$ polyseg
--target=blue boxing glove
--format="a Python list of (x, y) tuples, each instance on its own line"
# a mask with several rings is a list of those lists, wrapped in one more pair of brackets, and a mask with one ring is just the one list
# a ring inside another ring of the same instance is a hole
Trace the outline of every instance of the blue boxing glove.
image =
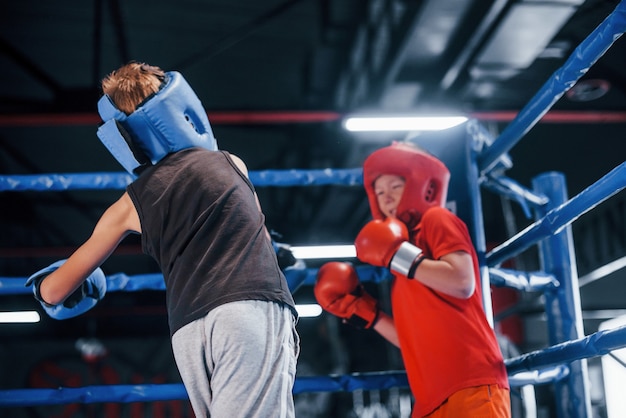
[(35, 298), (39, 301), (46, 312), (53, 319), (61, 320), (71, 318), (82, 314), (95, 306), (99, 300), (103, 298), (106, 293), (106, 278), (102, 270), (98, 268), (90, 275), (84, 281), (62, 304), (56, 305), (51, 305), (44, 301), (39, 290), (41, 282), (50, 274), (59, 268), (67, 260), (60, 260), (41, 270), (29, 277), (24, 286), (29, 286), (33, 283), (33, 293)]

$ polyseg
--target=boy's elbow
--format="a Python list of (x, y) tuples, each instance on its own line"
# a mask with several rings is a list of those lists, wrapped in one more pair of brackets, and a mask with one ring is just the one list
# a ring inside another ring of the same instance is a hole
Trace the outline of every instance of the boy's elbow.
[(472, 280), (468, 280), (461, 286), (457, 289), (458, 291), (458, 297), (462, 299), (468, 299), (474, 294), (475, 290), (475, 282)]
[(460, 293), (460, 298), (463, 299), (468, 299), (473, 295), (474, 291), (474, 289), (468, 288), (464, 288), (466, 289), (462, 289)]
[(40, 295), (44, 302), (50, 305), (58, 305), (64, 302), (67, 296), (64, 292), (60, 292), (50, 286), (46, 286), (46, 279), (41, 283), (39, 291)]
[(46, 304), (55, 306), (60, 304), (65, 300), (62, 298), (54, 295), (50, 293), (42, 292), (41, 293), (41, 297)]

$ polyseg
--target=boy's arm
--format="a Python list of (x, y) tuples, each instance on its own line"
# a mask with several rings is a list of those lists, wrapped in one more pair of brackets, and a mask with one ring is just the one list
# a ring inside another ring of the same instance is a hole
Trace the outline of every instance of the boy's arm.
[(326, 311), (342, 319), (344, 323), (349, 324), (359, 329), (373, 329), (395, 346), (399, 347), (398, 335), (392, 317), (380, 310), (377, 300), (367, 293), (360, 281), (356, 270), (351, 263), (343, 262), (328, 262), (321, 266), (318, 271), (314, 288), (314, 296), (321, 307)]
[(471, 255), (463, 251), (457, 251), (445, 255), (436, 260), (425, 259), (421, 264), (412, 277), (429, 287), (436, 290), (461, 299), (467, 299), (474, 293), (476, 280), (474, 275), (473, 260)]
[(141, 232), (139, 218), (135, 208), (128, 194), (124, 193), (121, 198), (107, 209), (98, 222), (88, 240), (83, 244), (68, 258), (66, 262), (48, 276), (41, 282), (39, 290), (42, 300), (51, 305), (57, 305), (61, 303), (78, 288), (87, 277), (106, 260), (124, 238), (131, 232)]
[(399, 348), (400, 346), (397, 331), (392, 317), (381, 310), (377, 321), (373, 327), (374, 330), (389, 342), (395, 346)]
[(424, 256), (422, 250), (408, 241), (408, 232), (405, 225), (400, 221), (394, 218), (388, 218), (384, 220), (374, 220), (365, 225), (359, 233), (355, 241), (357, 256), (361, 261), (374, 265), (385, 267), (410, 279), (415, 279), (435, 290), (462, 299), (467, 299), (475, 292), (475, 280), (472, 255), (463, 251), (457, 251), (447, 254), (436, 260), (429, 259)]

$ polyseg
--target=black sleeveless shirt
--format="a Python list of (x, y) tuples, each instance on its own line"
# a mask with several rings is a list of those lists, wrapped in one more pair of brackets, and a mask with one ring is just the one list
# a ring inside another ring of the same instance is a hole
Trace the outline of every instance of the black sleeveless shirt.
[(168, 155), (156, 165), (147, 169), (127, 189), (138, 213), (141, 224), (143, 251), (157, 261), (163, 273), (166, 287), (166, 301), (171, 335), (185, 325), (204, 316), (212, 309), (224, 303), (245, 300), (264, 300), (287, 304), (296, 315), (294, 301), (277, 261), (274, 250), (265, 231), (264, 216), (258, 209), (252, 183), (235, 165), (228, 153), (221, 151), (210, 151), (198, 148), (191, 148)]

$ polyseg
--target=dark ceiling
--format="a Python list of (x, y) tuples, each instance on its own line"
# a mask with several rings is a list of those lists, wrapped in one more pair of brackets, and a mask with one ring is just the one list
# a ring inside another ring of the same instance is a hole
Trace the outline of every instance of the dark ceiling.
[[(496, 137), (579, 45), (620, 3), (614, 0), (493, 1), (485, 0), (318, 0), (270, 1), (196, 0), (162, 1), (81, 0), (48, 2), (24, 0), (1, 3), (0, 18), (0, 175), (122, 171), (96, 137), (99, 82), (105, 74), (133, 59), (183, 73), (204, 104), (221, 148), (243, 157), (251, 170), (358, 168), (369, 151), (405, 138), (405, 134), (353, 135), (342, 130), (341, 116), (360, 111), (423, 113), (460, 112), (480, 119)], [(527, 187), (535, 175), (556, 169), (567, 176), (570, 195), (575, 195), (625, 160), (626, 97), (625, 40), (620, 38), (550, 110), (551, 122), (540, 122), (510, 152), (514, 164), (507, 174)], [(23, 277), (55, 260), (69, 255), (88, 235), (99, 215), (121, 192), (117, 190), (61, 192), (0, 192), (0, 277)], [(258, 187), (268, 226), (282, 235), (281, 241), (295, 245), (335, 243), (350, 243), (370, 214), (360, 187)], [(511, 234), (506, 202), (486, 194), (484, 203), (487, 240), (499, 243)], [(136, 254), (137, 242), (131, 239), (105, 266), (108, 272), (140, 273), (154, 270), (154, 265)], [(626, 309), (623, 301), (610, 296), (610, 288), (589, 286), (589, 310)], [(606, 262), (625, 256), (623, 229), (608, 229), (600, 234), (619, 234)], [(612, 206), (625, 218), (623, 193)], [(310, 290), (304, 289), (295, 294), (298, 301), (310, 301)], [(5, 304), (35, 307), (30, 297)], [(147, 296), (138, 294), (127, 306), (140, 306)], [(582, 268), (581, 275), (598, 266), (592, 261)], [(530, 221), (522, 217), (516, 221), (518, 229)], [(118, 316), (139, 312), (118, 310)], [(624, 271), (617, 280), (625, 283)]]

